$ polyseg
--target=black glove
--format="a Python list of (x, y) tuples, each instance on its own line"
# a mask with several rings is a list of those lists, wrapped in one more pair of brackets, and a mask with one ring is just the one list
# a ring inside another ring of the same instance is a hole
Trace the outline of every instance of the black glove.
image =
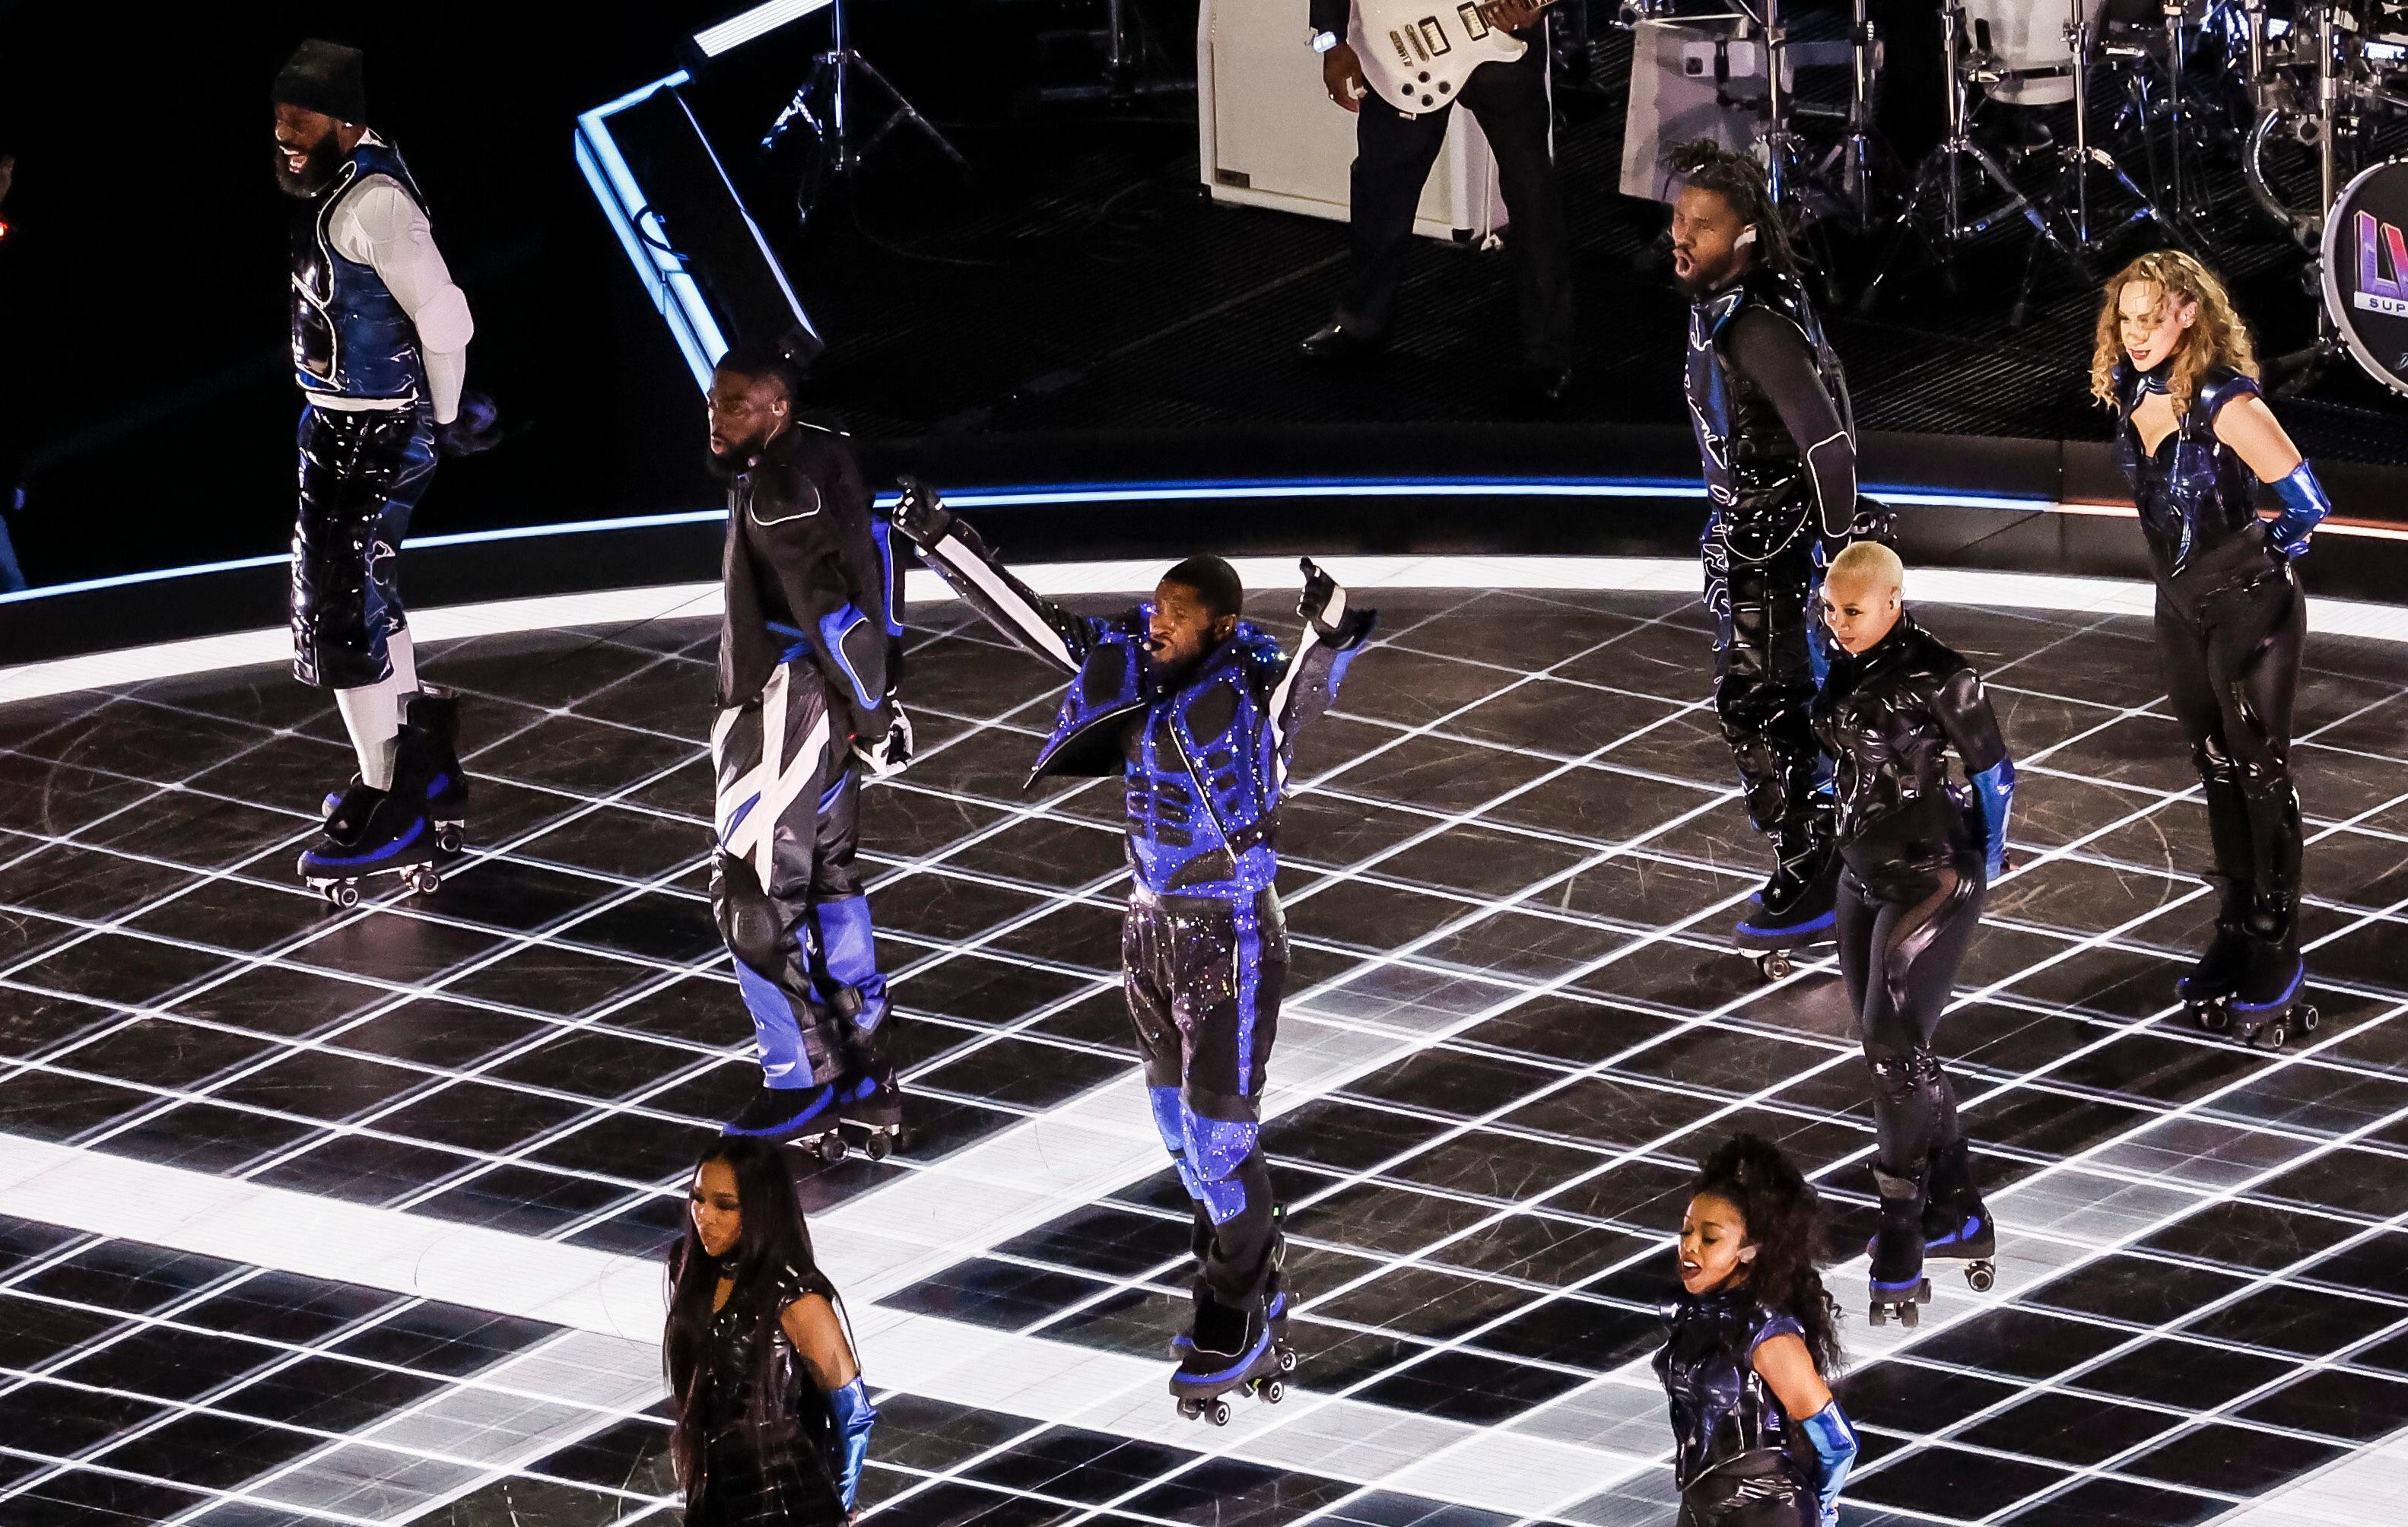
[(473, 391), (463, 391), (454, 419), (437, 427), (439, 446), (444, 454), (454, 457), (465, 457), (489, 450), (501, 440), (495, 406), (486, 394)]
[(1347, 616), (1345, 592), (1336, 580), (1309, 558), (1299, 558), (1299, 566), (1306, 579), (1297, 607), (1297, 614), (1325, 638), (1337, 638)]
[(916, 544), (925, 546), (942, 537), (953, 522), (953, 517), (943, 507), (939, 492), (913, 477), (904, 476), (897, 478), (902, 496), (890, 513), (890, 520), (894, 526)]

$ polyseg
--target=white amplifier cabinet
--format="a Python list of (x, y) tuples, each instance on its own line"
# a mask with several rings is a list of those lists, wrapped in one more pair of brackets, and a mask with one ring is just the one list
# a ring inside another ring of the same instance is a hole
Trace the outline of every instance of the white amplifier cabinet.
[[(1202, 0), (1197, 31), (1197, 101), (1200, 178), (1214, 200), (1344, 221), (1348, 217), (1350, 167), (1354, 154), (1354, 116), (1328, 101), (1321, 78), (1321, 59), (1310, 48), (1306, 0)], [(1414, 229), (1424, 235), (1464, 242), (1484, 241), (1507, 222), (1491, 150), (1469, 112), (1451, 111), (1443, 150), (1423, 191)]]

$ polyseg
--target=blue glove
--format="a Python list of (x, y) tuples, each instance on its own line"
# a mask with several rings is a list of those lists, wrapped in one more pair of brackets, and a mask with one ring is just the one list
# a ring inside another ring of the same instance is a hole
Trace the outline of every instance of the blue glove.
[(2012, 759), (2002, 757), (1997, 764), (1971, 777), (1985, 859), (1985, 883), (1995, 883), (2005, 870), (2008, 820), (2016, 778)]
[(2315, 474), (2311, 464), (2303, 458), (2291, 473), (2271, 485), (2286, 507), (2269, 528), (2272, 544), (2288, 558), (2297, 558), (2308, 549), (2313, 530), (2331, 512), (2331, 502)]
[(862, 1377), (858, 1374), (848, 1384), (828, 1393), (840, 1503), (847, 1512), (853, 1510), (867, 1454), (869, 1434), (878, 1414), (869, 1402)]
[(1824, 1527), (1836, 1527), (1841, 1490), (1859, 1449), (1856, 1435), (1836, 1397), (1821, 1410), (1798, 1424), (1816, 1457), (1814, 1485), (1820, 1504)]

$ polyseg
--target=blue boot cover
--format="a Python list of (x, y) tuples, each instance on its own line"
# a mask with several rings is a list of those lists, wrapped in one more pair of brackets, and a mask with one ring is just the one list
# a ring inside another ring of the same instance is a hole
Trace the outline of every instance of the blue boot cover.
[(733, 962), (738, 982), (755, 1029), (757, 1053), (766, 1087), (773, 1089), (802, 1088), (823, 1079), (813, 1076), (792, 1000), (776, 983), (758, 974), (742, 959)]
[(1837, 1527), (1840, 1492), (1858, 1450), (1857, 1437), (1836, 1397), (1820, 1411), (1798, 1423), (1816, 1457), (1814, 1485), (1819, 1499), (1824, 1527)]
[(871, 1431), (878, 1415), (868, 1399), (863, 1378), (857, 1374), (848, 1384), (827, 1393), (831, 1420), (831, 1442), (840, 1503), (848, 1513), (854, 1507)]
[(870, 907), (866, 895), (814, 903), (810, 909), (818, 930), (822, 954), (829, 978), (838, 984), (854, 989), (863, 1003), (853, 1021), (863, 1031), (874, 1030), (888, 1010), (886, 979), (878, 968)]
[(1233, 1175), (1254, 1149), (1260, 1127), (1253, 1122), (1227, 1122), (1200, 1117), (1186, 1106), (1179, 1088), (1149, 1088), (1149, 1101), (1156, 1128), (1189, 1195), (1203, 1206), (1214, 1225), (1224, 1224), (1246, 1208), (1246, 1192)]

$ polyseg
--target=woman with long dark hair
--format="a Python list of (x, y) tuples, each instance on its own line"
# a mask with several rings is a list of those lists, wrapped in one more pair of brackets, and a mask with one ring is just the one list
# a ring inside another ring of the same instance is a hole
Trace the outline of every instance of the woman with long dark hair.
[(690, 1182), (688, 1227), (669, 1259), (669, 1304), (663, 1354), (676, 1415), (671, 1449), (687, 1501), (686, 1527), (839, 1527), (852, 1514), (875, 1415), (837, 1307), (837, 1292), (817, 1267), (790, 1169), (777, 1144), (746, 1135), (720, 1138), (705, 1152)]
[(1819, 1202), (1815, 1192), (1775, 1144), (1742, 1134), (1718, 1148), (1699, 1167), (1679, 1241), (1682, 1292), (1655, 1366), (1666, 1387), (1676, 1444), (1675, 1476), (1683, 1496), (1679, 1527), (1834, 1527), (1841, 1487), (1858, 1449), (1855, 1434), (1826, 1379), (1840, 1359), (1836, 1308), (1817, 1271)]
[[(2221, 281), (2191, 255), (2166, 250), (2137, 258), (2107, 282), (2095, 333), (2090, 392), (2117, 414), (2116, 451), (2137, 502), (2157, 587), (2155, 626), (2170, 703), (2188, 739), (2205, 795), (2219, 906), (2212, 939), (2176, 992), (2198, 1022), (2279, 1048), (2295, 1023), (2313, 1029), (2316, 1009), (2299, 1000), (2304, 978), (2297, 917), (2302, 852), (2301, 816), (2287, 753), (2305, 625), (2304, 601), (2291, 566), (2331, 506), (2316, 477), (2260, 395), (2249, 334)], [(2262, 481), (2285, 506), (2275, 521), (2260, 521), (2255, 497)]]

